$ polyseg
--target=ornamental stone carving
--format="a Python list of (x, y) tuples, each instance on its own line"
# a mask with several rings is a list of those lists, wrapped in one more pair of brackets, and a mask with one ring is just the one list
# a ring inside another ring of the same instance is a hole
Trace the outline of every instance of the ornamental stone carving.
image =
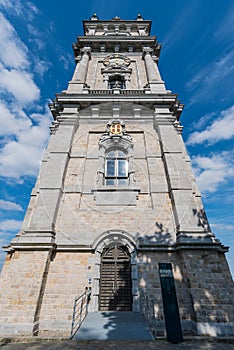
[(112, 68), (125, 68), (130, 65), (130, 59), (123, 55), (119, 54), (116, 53), (116, 54), (109, 55), (103, 60), (103, 64), (107, 67)]

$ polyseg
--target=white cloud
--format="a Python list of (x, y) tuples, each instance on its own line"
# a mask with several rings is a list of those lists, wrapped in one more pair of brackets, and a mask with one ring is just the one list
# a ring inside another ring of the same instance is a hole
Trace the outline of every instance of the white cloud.
[(28, 22), (27, 27), (29, 34), (29, 41), (32, 42), (37, 45), (38, 50), (45, 48), (45, 40), (44, 42), (43, 37), (44, 33), (43, 33), (37, 28), (32, 24)]
[(18, 204), (13, 202), (7, 201), (0, 199), (0, 210), (13, 211), (11, 210), (16, 211), (23, 211), (23, 208)]
[(30, 70), (32, 59), (30, 52), (25, 44), (20, 39), (16, 31), (10, 22), (0, 12), (0, 93), (6, 98), (14, 98), (16, 102), (25, 107), (25, 105), (39, 99), (40, 95), (40, 91), (34, 80), (32, 72)]
[[(184, 29), (184, 23), (188, 24), (192, 25), (192, 21), (188, 20), (192, 17), (193, 17), (197, 10), (198, 12), (199, 10), (199, 1), (195, 1), (197, 2), (190, 2), (186, 4), (184, 4), (183, 9), (184, 10), (180, 12), (180, 15), (177, 19), (175, 15), (174, 18), (174, 23), (172, 22), (170, 26), (169, 28), (168, 26), (168, 33), (165, 38), (164, 37), (162, 41), (163, 43), (163, 54), (164, 54), (174, 45), (176, 45), (176, 40), (180, 39), (185, 36), (186, 32)], [(187, 31), (189, 31), (189, 28), (187, 28)], [(176, 36), (175, 38), (175, 34), (176, 32)]]
[[(25, 120), (24, 128), (18, 129), (15, 130), (15, 139), (8, 141), (1, 150), (0, 155), (0, 170), (1, 176), (19, 179), (24, 176), (36, 176), (39, 168), (41, 158), (41, 154), (49, 136), (49, 126), (51, 122), (51, 116), (47, 106), (44, 114), (33, 114)], [(34, 123), (30, 122), (32, 118)]]
[[(1, 13), (0, 18), (0, 124), (1, 134), (0, 165), (0, 172), (2, 177), (6, 177), (21, 181), (24, 176), (36, 176), (38, 171), (42, 152), (49, 135), (49, 126), (51, 122), (51, 115), (47, 106), (41, 109), (36, 104), (34, 110), (40, 110), (40, 113), (28, 113), (27, 108), (34, 102), (39, 100), (40, 96), (40, 91), (35, 82), (31, 67), (33, 62), (38, 63), (36, 73), (42, 76), (48, 68), (44, 61), (38, 59), (38, 54), (34, 57), (31, 52), (27, 47), (20, 39), (16, 31), (10, 22)], [(33, 17), (27, 18), (29, 12), (34, 16), (38, 10), (32, 3), (28, 2), (0, 0), (0, 7), (7, 9), (8, 13), (15, 14), (30, 21)], [(32, 34), (34, 37), (39, 32), (34, 30)]]
[(4, 221), (0, 222), (0, 229), (3, 230), (7, 231), (8, 232), (18, 230), (20, 229), (22, 225), (22, 221), (14, 220), (2, 220)]
[(1, 136), (9, 136), (14, 135), (17, 137), (22, 132), (29, 129), (32, 125), (32, 123), (30, 119), (21, 109), (17, 108), (15, 111), (11, 105), (6, 106), (5, 102), (0, 101), (0, 132)]
[(224, 152), (220, 154), (214, 154), (210, 157), (205, 157), (197, 156), (192, 158), (193, 167), (195, 172), (197, 182), (199, 187), (202, 192), (209, 192), (211, 193), (216, 191), (221, 184), (225, 184), (228, 179), (234, 176), (234, 165), (233, 156), (232, 152)]
[(199, 71), (191, 80), (191, 81), (186, 84), (187, 88), (192, 91), (193, 90), (195, 90), (198, 86), (199, 90), (204, 84), (208, 89), (208, 86), (212, 86), (217, 82), (224, 78), (229, 75), (234, 69), (234, 48), (233, 48), (231, 49), (230, 49), (221, 56), (219, 55), (217, 59), (215, 60), (216, 61), (210, 62)]
[(67, 54), (65, 55), (60, 55), (59, 57), (59, 61), (62, 62), (64, 69), (67, 70), (73, 65), (74, 65), (74, 60), (72, 56), (73, 55)]
[(22, 42), (19, 38), (15, 30), (9, 21), (0, 13), (0, 61), (7, 67), (15, 68), (19, 68), (23, 69), (29, 66), (29, 63), (27, 57), (28, 50), (26, 46)]
[(1, 0), (0, 3), (1, 7), (2, 7), (8, 10), (11, 10), (18, 15), (20, 15), (22, 12), (22, 5), (20, 0), (15, 0), (13, 4), (13, 1), (11, 0)]
[(209, 122), (210, 124), (210, 122), (216, 114), (213, 112), (209, 113), (208, 113), (200, 117), (192, 123), (191, 128), (194, 129), (199, 130), (203, 128), (205, 128), (205, 127)]
[(41, 60), (35, 59), (35, 63), (34, 72), (38, 74), (40, 78), (43, 78), (44, 74), (48, 71), (52, 64), (48, 61)]
[(212, 228), (226, 231), (234, 231), (234, 225), (219, 224), (211, 223), (211, 226)]
[(1, 89), (4, 93), (4, 90), (13, 95), (16, 100), (21, 104), (26, 104), (34, 101), (35, 100), (39, 99), (40, 95), (40, 91), (34, 82), (31, 74), (25, 71), (15, 70), (17, 69), (8, 70), (0, 66), (0, 79)]
[(45, 48), (45, 32), (37, 28), (34, 23), (28, 20), (28, 16), (38, 13), (38, 9), (34, 5), (29, 2), (24, 4), (19, 1), (12, 1), (0, 0), (0, 6), (4, 7), (8, 12), (12, 13), (13, 8), (16, 15), (20, 17), (23, 21), (27, 17), (27, 23), (25, 23), (29, 33), (28, 34), (27, 39), (30, 45), (30, 51), (27, 47), (20, 39), (15, 29), (5, 16), (0, 13), (0, 62), (9, 70), (13, 68), (23, 71), (33, 65), (34, 65), (34, 73), (39, 75), (42, 79), (43, 74), (48, 70), (51, 65), (49, 61), (39, 59), (37, 55), (33, 56), (32, 52), (36, 51), (36, 53)]
[(234, 73), (234, 48), (232, 48), (229, 45), (222, 55), (216, 56), (203, 67), (186, 85), (186, 87), (190, 93), (191, 97), (190, 102), (187, 107), (197, 102), (206, 100), (212, 96), (216, 95), (220, 97), (220, 94), (227, 96), (233, 94), (229, 84), (232, 79), (233, 81)]
[(0, 155), (0, 164), (1, 176), (6, 177), (20, 178), (22, 176), (36, 176), (39, 165), (40, 158), (41, 152), (36, 148), (32, 144), (30, 148), (28, 145), (13, 141), (11, 141), (5, 146)]
[(221, 117), (216, 120), (209, 126), (204, 130), (200, 132), (197, 131), (192, 133), (189, 137), (186, 143), (189, 145), (200, 144), (206, 141), (210, 143), (214, 143), (219, 141), (222, 140), (226, 140), (231, 139), (234, 135), (234, 106), (232, 106), (232, 107), (226, 110), (221, 112)]
[(28, 1), (25, 2), (20, 0), (0, 0), (0, 7), (1, 7), (6, 10), (12, 14), (13, 14), (20, 17), (27, 18), (27, 21), (32, 21), (34, 17), (34, 15), (38, 13), (38, 10), (36, 6), (30, 2)]

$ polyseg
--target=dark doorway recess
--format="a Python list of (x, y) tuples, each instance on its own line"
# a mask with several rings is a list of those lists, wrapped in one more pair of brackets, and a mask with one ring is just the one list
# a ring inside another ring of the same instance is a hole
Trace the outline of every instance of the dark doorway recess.
[(104, 249), (103, 253), (101, 257), (101, 267), (100, 290), (99, 307), (100, 311), (132, 311), (132, 299), (131, 272), (131, 257), (128, 250), (125, 246), (116, 245)]

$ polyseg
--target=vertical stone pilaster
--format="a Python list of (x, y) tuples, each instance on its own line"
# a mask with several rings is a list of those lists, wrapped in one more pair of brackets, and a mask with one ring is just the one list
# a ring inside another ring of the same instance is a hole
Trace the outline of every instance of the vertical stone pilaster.
[(187, 156), (184, 149), (181, 146), (180, 136), (177, 132), (174, 125), (174, 119), (175, 119), (169, 111), (164, 114), (156, 109), (155, 116), (155, 125), (157, 129), (160, 141), (162, 153), (168, 185), (168, 188), (173, 205), (173, 209), (177, 230), (177, 240), (181, 243), (185, 241), (188, 242), (191, 240), (199, 240), (198, 235), (202, 241), (206, 240), (208, 242), (212, 243), (213, 235), (210, 231), (209, 225), (206, 217), (204, 209), (196, 199), (194, 191), (194, 179), (191, 169), (188, 165)]
[(161, 92), (165, 92), (165, 87), (164, 83), (161, 78), (159, 70), (157, 65), (154, 61), (152, 55), (153, 49), (152, 49), (148, 47), (144, 47), (143, 50), (143, 56), (145, 63), (146, 71), (149, 85), (153, 93)]
[(43, 166), (38, 179), (37, 192), (36, 197), (29, 208), (30, 215), (27, 215), (25, 223), (23, 225), (23, 231), (19, 233), (13, 241), (15, 245), (25, 243), (35, 244), (40, 243), (47, 244), (54, 241), (55, 230), (57, 215), (63, 190), (64, 181), (71, 147), (74, 135), (78, 125), (78, 115), (64, 115), (59, 117), (59, 125), (55, 133), (51, 137), (43, 162)]
[(72, 80), (79, 81), (85, 83), (85, 79), (87, 74), (88, 69), (88, 65), (90, 57), (90, 49), (88, 48), (84, 48), (80, 51), (84, 53), (83, 54), (79, 63), (78, 62)]
[(69, 83), (67, 92), (72, 93), (76, 93), (81, 92), (85, 83), (88, 70), (89, 61), (91, 56), (90, 51), (90, 47), (86, 47), (80, 50), (83, 53), (81, 58), (79, 62), (77, 62), (73, 77), (71, 81)]
[(152, 55), (153, 49), (152, 49), (148, 47), (144, 47), (143, 50), (143, 57), (144, 57), (147, 74), (148, 79), (149, 83), (155, 81), (161, 81), (161, 77), (158, 69), (153, 60)]

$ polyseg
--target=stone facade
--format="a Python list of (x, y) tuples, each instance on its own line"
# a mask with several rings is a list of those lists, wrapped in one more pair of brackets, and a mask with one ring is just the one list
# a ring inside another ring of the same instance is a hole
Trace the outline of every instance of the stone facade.
[(156, 321), (156, 335), (165, 335), (164, 317), (158, 263), (171, 263), (172, 265), (183, 332), (190, 334), (220, 336), (234, 333), (233, 296), (233, 283), (224, 254), (228, 249), (219, 242), (211, 231), (191, 169), (190, 159), (183, 143), (179, 118), (183, 107), (175, 94), (165, 88), (157, 66), (161, 48), (155, 37), (150, 35), (151, 22), (143, 20), (140, 14), (135, 21), (123, 21), (117, 17), (109, 21), (100, 21), (95, 14), (90, 20), (84, 22), (85, 35), (79, 37), (73, 48), (77, 63), (73, 77), (66, 90), (59, 94), (50, 106), (54, 119), (51, 129), (51, 137), (43, 158), (40, 171), (21, 230), (6, 249), (8, 253), (1, 277), (0, 296), (0, 335), (70, 336), (74, 299), (83, 293), (86, 287), (91, 287), (90, 312), (99, 310), (102, 253), (106, 248), (116, 245), (126, 247), (131, 257), (132, 311), (139, 311), (142, 306), (142, 293), (151, 300)]

